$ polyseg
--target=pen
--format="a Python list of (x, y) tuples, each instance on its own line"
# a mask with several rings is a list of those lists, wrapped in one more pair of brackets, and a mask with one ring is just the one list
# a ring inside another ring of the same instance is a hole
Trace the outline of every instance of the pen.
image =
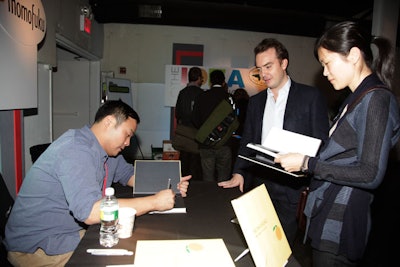
[(168, 180), (167, 189), (171, 189), (171, 179), (169, 178)]
[(239, 222), (237, 218), (233, 218), (232, 220), (231, 218), (231, 223), (238, 224), (239, 224)]
[(246, 255), (249, 251), (249, 248), (248, 248), (244, 250), (239, 256), (234, 259), (234, 262), (236, 262)]
[(114, 256), (132, 255), (133, 255), (133, 252), (125, 249), (87, 249), (87, 253), (91, 253), (93, 255), (97, 255)]

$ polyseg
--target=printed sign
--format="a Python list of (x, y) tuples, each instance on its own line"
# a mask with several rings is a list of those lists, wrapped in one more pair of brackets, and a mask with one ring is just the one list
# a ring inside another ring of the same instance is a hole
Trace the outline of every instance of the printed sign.
[[(203, 71), (205, 84), (201, 85), (203, 89), (210, 89), (209, 78), (209, 73), (216, 69), (222, 70), (225, 74), (228, 91), (232, 92), (239, 88), (244, 88), (248, 93), (251, 96), (265, 89), (265, 85), (255, 68), (248, 69), (242, 68), (209, 67), (199, 66)], [(165, 69), (165, 106), (174, 107), (180, 90), (184, 88), (188, 84), (187, 74), (192, 66), (172, 65), (167, 65)]]
[(0, 1), (0, 25), (8, 34), (12, 39), (25, 45), (37, 45), (44, 38), (46, 31), (46, 21), (45, 12), (41, 0), (17, 0), (15, 1)]

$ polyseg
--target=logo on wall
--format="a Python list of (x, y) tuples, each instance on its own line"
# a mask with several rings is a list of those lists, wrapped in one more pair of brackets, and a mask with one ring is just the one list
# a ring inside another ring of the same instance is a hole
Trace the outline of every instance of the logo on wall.
[(262, 79), (259, 73), (259, 72), (256, 67), (253, 67), (253, 68), (249, 70), (249, 79), (251, 83), (255, 85), (255, 87), (265, 87), (265, 83)]
[(36, 45), (41, 42), (45, 35), (46, 31), (46, 19), (44, 9), (41, 0), (28, 0), (26, 1), (0, 1), (0, 23), (11, 38), (25, 45)]

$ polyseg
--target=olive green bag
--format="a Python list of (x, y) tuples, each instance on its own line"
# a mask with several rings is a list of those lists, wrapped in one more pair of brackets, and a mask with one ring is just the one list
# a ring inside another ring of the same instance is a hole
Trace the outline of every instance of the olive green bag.
[(237, 130), (239, 126), (239, 122), (235, 112), (231, 104), (226, 100), (222, 100), (198, 130), (196, 134), (195, 138), (198, 142), (204, 146), (212, 148), (217, 148), (225, 144), (236, 130)]
[(184, 151), (197, 154), (199, 153), (198, 147), (199, 145), (195, 138), (197, 131), (197, 129), (193, 127), (187, 126), (180, 124), (178, 124), (176, 128), (174, 137), (172, 139), (172, 145), (176, 150), (180, 151)]

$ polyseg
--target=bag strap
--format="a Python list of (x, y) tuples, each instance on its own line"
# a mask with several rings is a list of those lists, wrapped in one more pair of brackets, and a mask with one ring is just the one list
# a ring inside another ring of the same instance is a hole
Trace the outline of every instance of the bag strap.
[[(334, 124), (342, 118), (343, 114), (346, 113), (350, 112), (361, 100), (365, 95), (372, 91), (378, 90), (381, 89), (388, 90), (386, 91), (392, 92), (389, 88), (384, 85), (376, 85), (369, 88), (358, 95), (358, 97), (351, 102), (352, 103), (347, 104), (347, 110), (346, 107), (345, 107), (340, 110), (333, 120), (333, 124)], [(344, 109), (346, 109), (345, 113), (344, 110)]]
[(370, 92), (373, 91), (381, 89), (384, 89), (391, 92), (391, 90), (387, 87), (383, 85), (376, 85), (366, 90), (359, 95), (353, 102), (348, 105), (347, 112), (351, 111), (355, 106), (356, 104), (360, 102), (363, 97)]

